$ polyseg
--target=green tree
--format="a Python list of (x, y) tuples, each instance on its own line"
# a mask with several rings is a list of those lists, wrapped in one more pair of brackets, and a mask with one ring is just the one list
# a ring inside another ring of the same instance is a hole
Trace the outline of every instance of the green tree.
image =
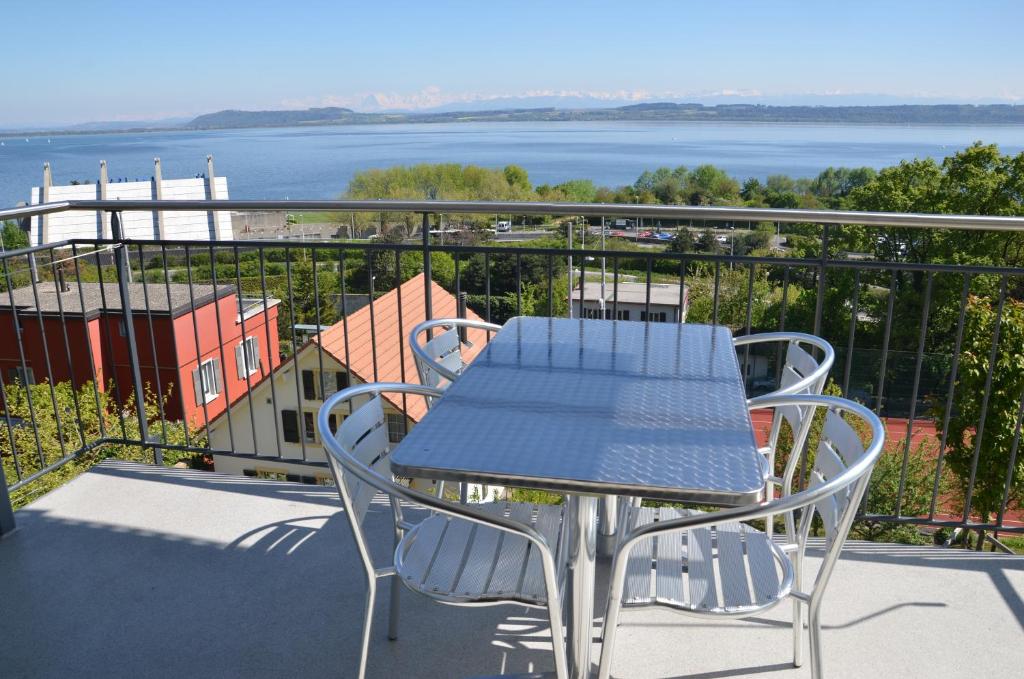
[(20, 229), (17, 223), (13, 221), (4, 221), (0, 233), (0, 250), (12, 250), (29, 246), (29, 242), (28, 234)]

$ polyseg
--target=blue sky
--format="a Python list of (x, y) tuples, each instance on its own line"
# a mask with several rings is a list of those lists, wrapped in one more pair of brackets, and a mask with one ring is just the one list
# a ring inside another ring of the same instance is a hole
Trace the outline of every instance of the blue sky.
[(6, 26), (0, 77), (6, 95), (0, 108), (0, 125), (43, 124), (192, 115), (227, 108), (290, 108), (338, 104), (358, 109), (427, 107), (512, 96), (577, 93), (613, 100), (716, 100), (720, 94), (780, 104), (822, 94), (823, 103), (846, 103), (884, 94), (899, 100), (1024, 100), (1024, 41), (1019, 37), (1024, 1), (864, 0), (841, 2), (721, 0), (714, 2), (492, 2), (447, 0), (396, 2), (182, 0), (131, 3), (102, 0), (2, 0), (0, 24)]

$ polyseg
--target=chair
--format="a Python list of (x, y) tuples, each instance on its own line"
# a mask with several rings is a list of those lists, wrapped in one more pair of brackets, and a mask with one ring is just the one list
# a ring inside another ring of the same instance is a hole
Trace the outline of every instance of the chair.
[[(409, 337), (410, 346), (413, 352), (421, 384), (442, 389), (458, 379), (465, 367), (461, 353), (461, 344), (471, 344), (460, 335), (460, 328), (472, 328), (495, 332), (500, 330), (502, 326), (470, 319), (454, 318), (427, 320), (414, 327)], [(423, 344), (419, 344), (419, 336), (429, 331), (443, 328), (448, 329), (436, 334)], [(432, 399), (427, 399), (428, 407), (432, 406)]]
[[(495, 503), (471, 505), (448, 502), (397, 483), (390, 472), (388, 458), (390, 447), (381, 393), (396, 393), (435, 398), (443, 394), (438, 388), (400, 383), (379, 383), (354, 386), (333, 395), (325, 401), (318, 414), (319, 431), (328, 433), (330, 412), (344, 402), (352, 402), (352, 412), (337, 428), (336, 434), (323, 436), (328, 461), (365, 570), (368, 585), (358, 677), (362, 679), (365, 675), (377, 579), (392, 576), (389, 639), (397, 638), (399, 581), (414, 591), (442, 603), (486, 605), (508, 603), (548, 609), (557, 677), (564, 679), (567, 674), (560, 602), (558, 592), (562, 506)], [(386, 566), (376, 566), (371, 556), (364, 524), (372, 500), (380, 491), (388, 496), (394, 520), (394, 561)], [(405, 520), (403, 502), (431, 511), (427, 517), (416, 524)]]
[[(414, 327), (409, 336), (409, 343), (413, 353), (419, 378), (421, 384), (441, 389), (445, 389), (460, 376), (466, 365), (462, 359), (461, 348), (463, 344), (472, 344), (464, 336), (465, 328), (472, 328), (494, 332), (500, 331), (501, 326), (471, 319), (454, 318), (427, 320)], [(491, 487), (480, 484), (458, 484), (460, 501), (465, 503), (474, 497), (484, 500), (490, 499)], [(420, 335), (436, 329), (447, 329), (432, 336), (428, 341), (421, 345), (419, 339)], [(426, 404), (428, 409), (433, 406), (433, 397), (426, 397)]]
[[(734, 339), (734, 348), (749, 347), (754, 345), (786, 342), (787, 346), (778, 389), (759, 398), (792, 394), (821, 394), (834, 361), (835, 353), (830, 343), (813, 335), (789, 332), (773, 332), (738, 337)], [(778, 440), (783, 420), (787, 421), (793, 434), (793, 444), (790, 453), (790, 460), (800, 457), (811, 424), (805, 409), (797, 407), (781, 407), (774, 410), (767, 445), (759, 450), (764, 455), (766, 486), (766, 497), (774, 498), (774, 488), (780, 481), (774, 474)], [(820, 361), (800, 345), (808, 345), (819, 350), (822, 356)], [(767, 532), (772, 533), (771, 520)]]
[[(802, 604), (808, 606), (812, 677), (822, 678), (822, 658), (820, 634), (820, 604), (885, 439), (884, 427), (877, 416), (859, 404), (835, 397), (800, 395), (755, 398), (751, 405), (763, 408), (797, 407), (827, 410), (807, 489), (790, 495), (789, 486), (783, 486), (783, 497), (756, 505), (702, 513), (683, 509), (628, 506), (613, 559), (604, 628), (599, 678), (608, 679), (618, 619), (621, 607), (662, 606), (695, 616), (743, 618), (766, 611), (788, 598), (793, 598), (794, 666), (801, 665)], [(810, 526), (816, 513), (823, 521), (826, 538), (824, 560), (809, 589), (803, 590), (803, 562)], [(741, 522), (783, 514), (792, 515), (799, 510), (797, 529), (787, 535), (784, 542)], [(866, 447), (841, 412), (858, 419), (870, 428), (870, 442)]]

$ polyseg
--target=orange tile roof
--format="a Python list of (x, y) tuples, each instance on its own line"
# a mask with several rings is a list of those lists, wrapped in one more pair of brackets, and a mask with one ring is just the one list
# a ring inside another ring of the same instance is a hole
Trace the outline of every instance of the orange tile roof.
[[(407, 341), (409, 334), (416, 325), (426, 319), (424, 278), (421, 272), (397, 288), (373, 301), (372, 308), (373, 333), (371, 335), (371, 306), (367, 305), (321, 333), (319, 340), (324, 350), (364, 382), (404, 382), (420, 384), (412, 351)], [(432, 318), (453, 318), (457, 316), (457, 299), (435, 282), (431, 281)], [(487, 344), (487, 334), (484, 330), (468, 329), (468, 337), (473, 347), (462, 347), (463, 359), (468, 362), (477, 356)], [(406, 416), (417, 422), (426, 414), (426, 405), (421, 397), (407, 398)], [(402, 410), (401, 396), (384, 395), (398, 410)], [(467, 309), (467, 318), (483, 321), (478, 315)], [(346, 325), (348, 337), (348, 361), (345, 347)], [(399, 325), (399, 297), (401, 301), (401, 329)], [(374, 362), (374, 345), (376, 345), (376, 370)]]

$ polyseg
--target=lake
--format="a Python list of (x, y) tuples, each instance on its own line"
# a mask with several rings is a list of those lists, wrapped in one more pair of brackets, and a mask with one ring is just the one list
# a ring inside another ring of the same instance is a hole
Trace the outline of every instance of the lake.
[(797, 177), (812, 177), (827, 166), (885, 166), (916, 157), (944, 157), (977, 140), (999, 144), (1004, 154), (1024, 151), (1024, 126), (906, 125), (623, 122), (538, 122), (381, 125), (77, 135), (45, 137), (2, 137), (0, 149), (0, 207), (28, 200), (31, 187), (41, 184), (43, 162), (51, 163), (55, 184), (98, 179), (100, 159), (108, 161), (109, 177), (150, 178), (154, 156), (162, 159), (164, 178), (190, 177), (206, 170), (205, 155), (214, 154), (216, 174), (228, 176), (230, 197), (253, 199), (327, 199), (339, 196), (356, 171), (400, 164), (450, 162), (500, 167), (513, 162), (526, 168), (534, 184), (555, 183), (574, 178), (589, 178), (602, 185), (631, 184), (644, 169), (713, 163), (739, 179), (782, 173)]

